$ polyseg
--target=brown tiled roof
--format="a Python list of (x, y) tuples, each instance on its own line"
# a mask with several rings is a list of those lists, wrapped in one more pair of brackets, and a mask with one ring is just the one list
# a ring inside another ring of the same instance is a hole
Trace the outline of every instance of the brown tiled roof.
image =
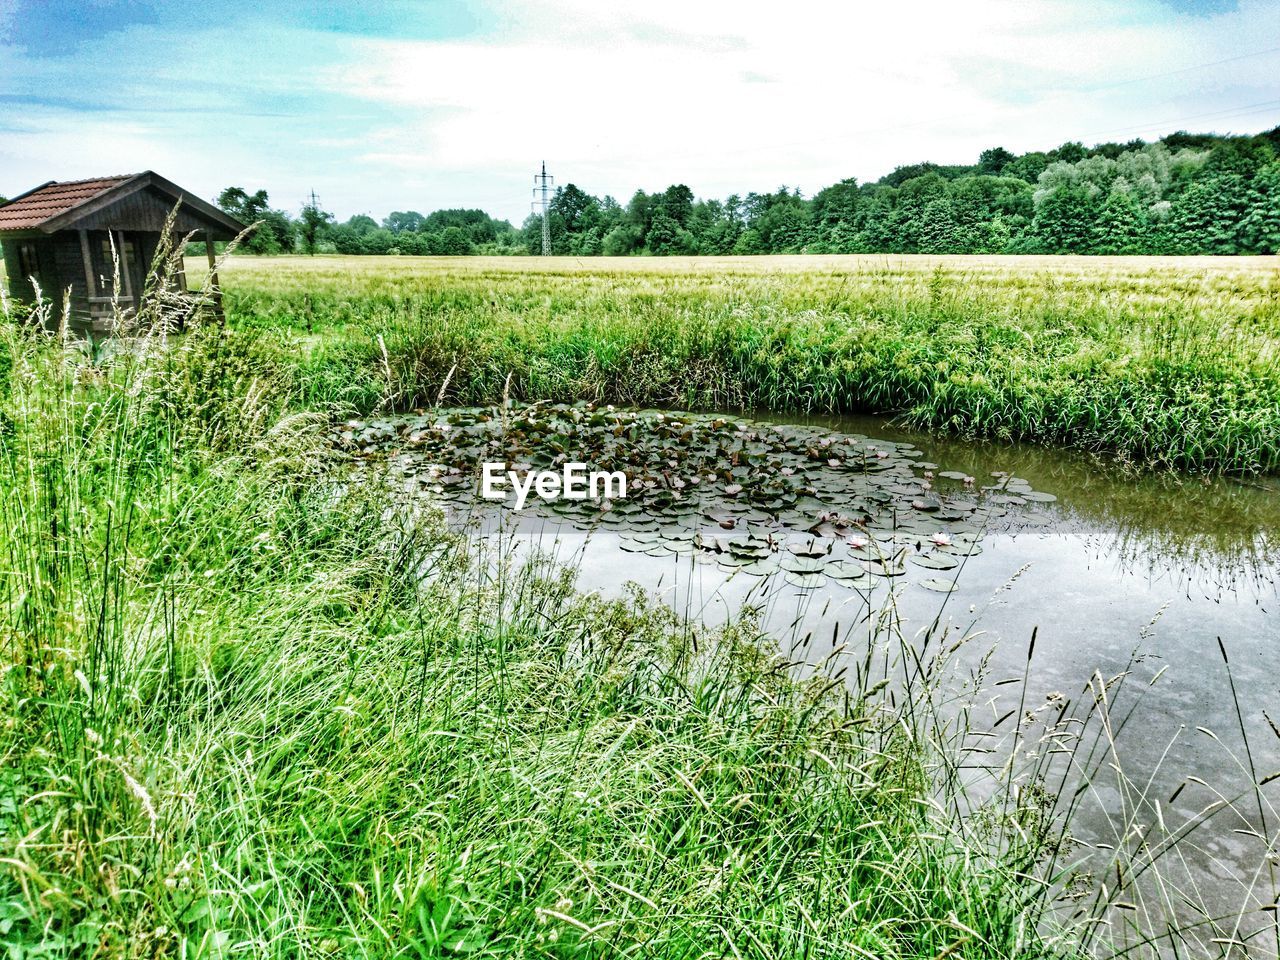
[(74, 181), (50, 182), (16, 198), (11, 202), (0, 207), (0, 231), (31, 229), (135, 178), (135, 174)]

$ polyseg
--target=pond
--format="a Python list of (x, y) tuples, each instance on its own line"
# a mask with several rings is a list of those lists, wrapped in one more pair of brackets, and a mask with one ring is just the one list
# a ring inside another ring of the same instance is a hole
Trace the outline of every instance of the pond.
[[(1146, 925), (1186, 911), (1224, 917), (1204, 938), (1240, 939), (1261, 921), (1231, 919), (1242, 905), (1256, 910), (1272, 896), (1276, 782), (1256, 791), (1251, 784), (1280, 770), (1280, 682), (1275, 666), (1280, 633), (1280, 486), (1274, 478), (1243, 480), (1143, 474), (1085, 455), (1025, 446), (963, 443), (896, 429), (881, 418), (849, 417), (802, 420), (541, 404), (521, 409), (447, 410), (341, 426), (336, 440), (358, 456), (388, 461), (412, 489), (442, 500), (453, 523), (483, 537), (506, 536), (511, 550), (545, 547), (578, 566), (580, 587), (613, 595), (633, 580), (696, 620), (715, 624), (752, 606), (796, 662), (822, 658), (841, 645), (860, 651), (892, 621), (894, 634), (918, 645), (933, 636), (959, 637), (957, 681), (967, 686), (965, 721), (976, 736), (1034, 739), (1024, 715), (1043, 733), (1046, 708), (1112, 691), (1115, 676), (1128, 676), (1092, 767), (1063, 773), (1081, 862), (1104, 875), (1124, 848), (1130, 868), (1150, 860), (1156, 824), (1164, 836), (1188, 832), (1139, 892), (1151, 899), (1134, 905)], [(627, 474), (630, 495), (610, 502), (531, 499), (523, 511), (478, 497), (479, 463), (500, 460), (521, 470), (554, 468), (567, 459)], [(865, 685), (870, 662), (850, 653), (844, 682)], [(1088, 781), (1078, 797), (1070, 784)]]

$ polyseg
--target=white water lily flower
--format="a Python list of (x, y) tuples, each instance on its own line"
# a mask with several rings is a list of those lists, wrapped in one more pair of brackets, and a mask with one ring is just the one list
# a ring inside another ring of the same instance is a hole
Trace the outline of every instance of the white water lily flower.
[(933, 534), (930, 540), (935, 546), (949, 546), (953, 544), (950, 536), (942, 531), (937, 533)]
[(847, 540), (848, 545), (856, 549), (861, 549), (866, 547), (869, 541), (863, 537), (854, 535)]

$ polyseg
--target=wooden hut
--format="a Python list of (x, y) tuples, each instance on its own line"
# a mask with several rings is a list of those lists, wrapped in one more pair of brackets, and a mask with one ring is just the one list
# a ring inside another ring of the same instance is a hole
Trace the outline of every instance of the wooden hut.
[[(137, 308), (167, 217), (179, 203), (174, 229), (178, 239), (191, 233), (205, 242), (211, 269), (215, 260), (213, 242), (230, 240), (245, 228), (238, 221), (153, 172), (65, 182), (50, 181), (0, 206), (0, 238), (11, 297), (29, 303), (35, 300), (34, 278), (44, 297), (61, 309), (69, 295), (72, 328), (91, 334), (111, 333), (116, 301), (125, 314)], [(117, 291), (115, 258), (119, 260), (119, 287)], [(179, 273), (179, 282), (185, 290), (185, 278)]]

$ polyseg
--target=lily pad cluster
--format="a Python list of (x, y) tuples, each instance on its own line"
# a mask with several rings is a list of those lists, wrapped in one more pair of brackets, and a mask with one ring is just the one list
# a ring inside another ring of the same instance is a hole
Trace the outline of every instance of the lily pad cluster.
[(1003, 473), (979, 479), (929, 463), (912, 445), (805, 426), (766, 423), (738, 417), (580, 405), (537, 404), (520, 409), (466, 408), (342, 425), (334, 430), (334, 442), (361, 457), (388, 459), (396, 470), (461, 514), (505, 506), (480, 499), (481, 464), (494, 461), (522, 475), (529, 470), (558, 470), (565, 462), (581, 462), (592, 470), (622, 471), (628, 479), (628, 497), (614, 500), (529, 499), (523, 513), (585, 530), (602, 529), (617, 533), (621, 549), (656, 556), (699, 555), (728, 570), (755, 577), (777, 574), (802, 591), (834, 583), (865, 591), (915, 570), (923, 576), (912, 579), (925, 588), (949, 593), (964, 558), (980, 553), (982, 532), (1018, 522), (1055, 497), (1032, 490), (1026, 481)]

